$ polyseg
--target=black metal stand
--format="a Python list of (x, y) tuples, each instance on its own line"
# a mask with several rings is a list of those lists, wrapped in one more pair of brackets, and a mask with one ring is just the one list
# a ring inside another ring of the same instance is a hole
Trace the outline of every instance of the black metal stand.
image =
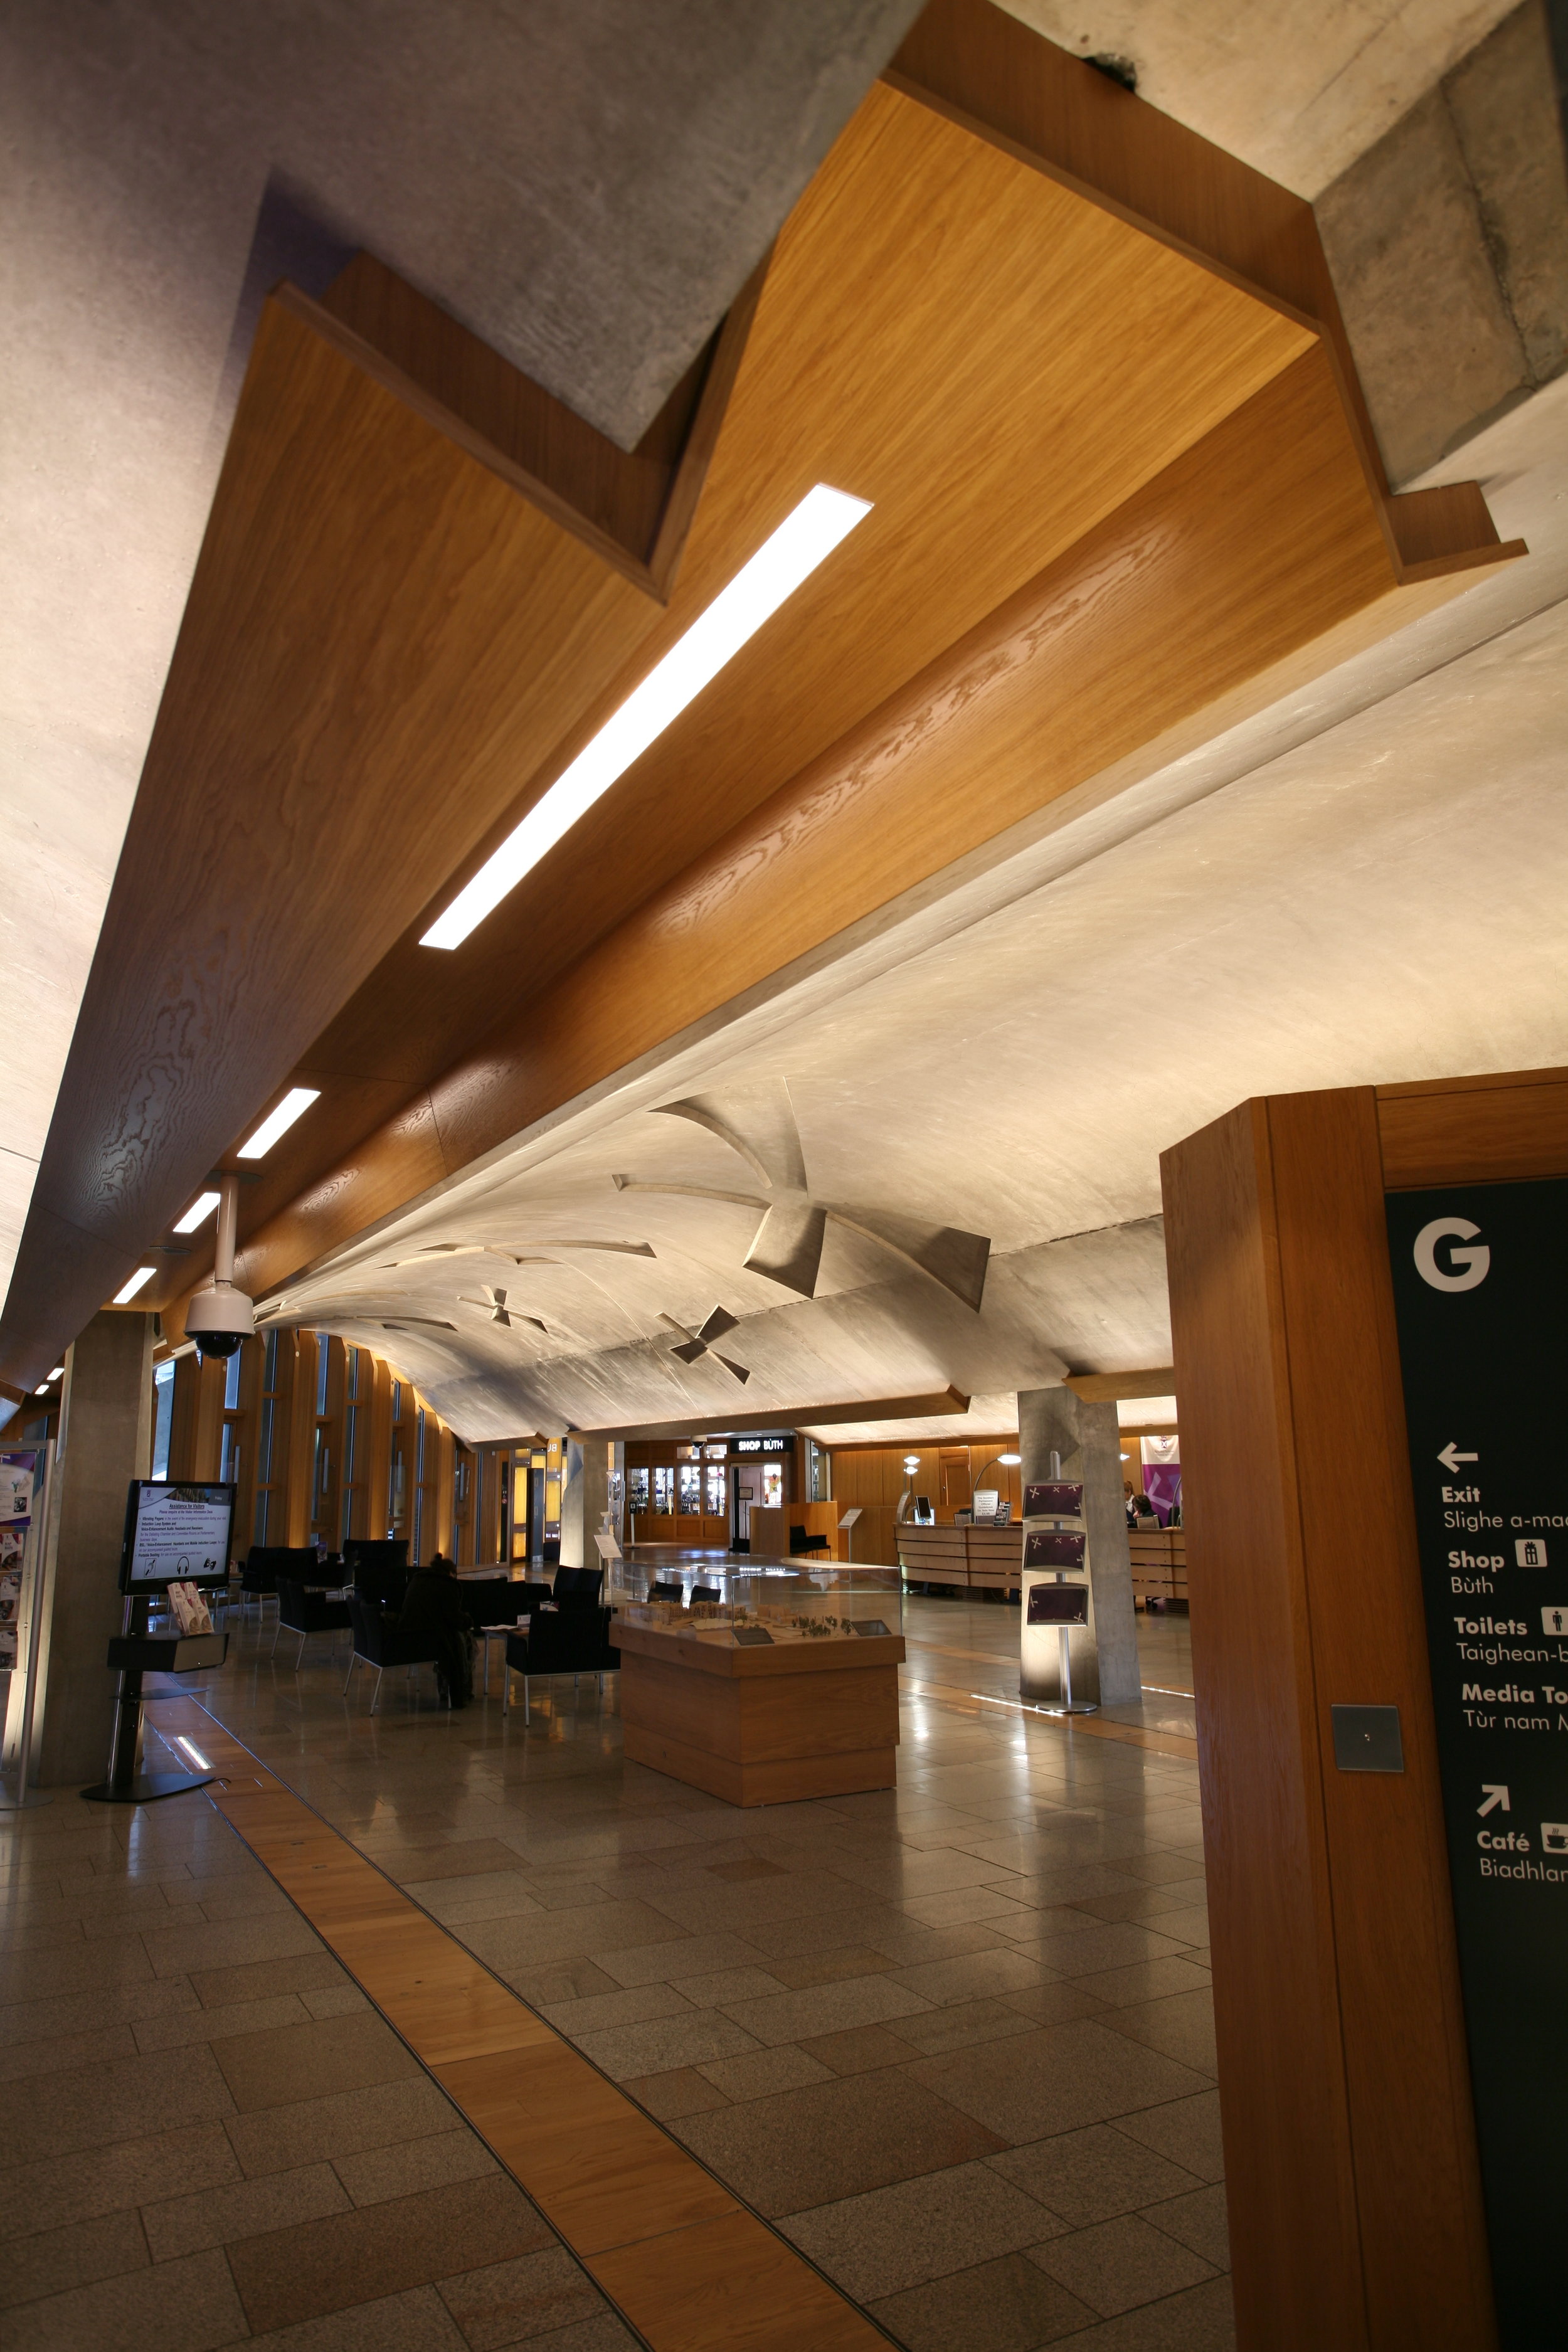
[(216, 1773), (135, 1773), (135, 1761), (140, 1735), (143, 1673), (190, 1671), (222, 1659), (227, 1637), (219, 1635), (154, 1639), (145, 1633), (147, 1603), (142, 1597), (128, 1604), (126, 1633), (110, 1643), (108, 1664), (120, 1670), (115, 1722), (108, 1779), (79, 1792), (88, 1801), (138, 1804), (183, 1793), (211, 1784)]

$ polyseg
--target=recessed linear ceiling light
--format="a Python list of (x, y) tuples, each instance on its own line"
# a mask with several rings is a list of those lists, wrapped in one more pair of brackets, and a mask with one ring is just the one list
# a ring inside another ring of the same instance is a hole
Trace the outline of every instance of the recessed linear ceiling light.
[(52, 1369), (47, 1378), (50, 1382), (61, 1377), (65, 1369), (63, 1363)]
[(810, 491), (636, 688), (420, 940), (427, 947), (455, 950), (676, 719), (869, 511), (870, 503), (818, 483)]
[(239, 1150), (237, 1156), (244, 1160), (262, 1158), (320, 1095), (320, 1089), (293, 1087)]
[(127, 1304), (154, 1275), (156, 1269), (150, 1265), (142, 1265), (133, 1274), (114, 1296), (113, 1303), (117, 1305)]
[(172, 1229), (178, 1234), (191, 1234), (203, 1223), (218, 1203), (221, 1196), (218, 1192), (209, 1190), (202, 1192), (182, 1218)]

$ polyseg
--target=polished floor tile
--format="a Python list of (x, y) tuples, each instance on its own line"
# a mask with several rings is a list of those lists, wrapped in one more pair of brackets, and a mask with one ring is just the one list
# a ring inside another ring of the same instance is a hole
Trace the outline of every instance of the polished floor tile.
[[(497, 1696), (454, 1717), (389, 1686), (374, 1719), (312, 1658), (295, 1675), (249, 1621), (202, 1696), (218, 1718), (523, 2000), (710, 2168), (721, 2204), (690, 2229), (754, 2285), (784, 2252), (733, 2200), (764, 2211), (910, 2352), (996, 2352), (1067, 2339), (1091, 2352), (1210, 2352), (1231, 2342), (1195, 1768), (1169, 1744), (1191, 1734), (1190, 1702), (1154, 1693), (1103, 1737), (980, 1701), (1016, 1684), (1016, 1612), (913, 1600), (899, 1789), (744, 1813), (622, 1759), (616, 1690), (558, 1683), (503, 1723)], [(6, 2345), (263, 2345), (272, 2352), (467, 2352), (527, 2341), (557, 2352), (615, 2352), (633, 2340), (615, 2311), (614, 2253), (591, 2279), (228, 1827), (200, 1797), (112, 1820), (95, 1808), (0, 1824), (0, 2117), (18, 2116), (20, 2158), (7, 2174)], [(689, 2258), (658, 2290), (683, 2352), (728, 2342), (735, 2323), (717, 2275), (690, 2276)], [(1186, 1686), (1184, 1623), (1140, 1622), (1147, 1683)], [(189, 2283), (177, 2324), (147, 2336), (160, 2306), (137, 2282)], [(808, 2323), (834, 2343), (843, 2306), (824, 2287)], [(795, 2352), (804, 2321), (781, 2286), (779, 2352)], [(445, 2216), (445, 2255), (433, 2249), (425, 2213)]]

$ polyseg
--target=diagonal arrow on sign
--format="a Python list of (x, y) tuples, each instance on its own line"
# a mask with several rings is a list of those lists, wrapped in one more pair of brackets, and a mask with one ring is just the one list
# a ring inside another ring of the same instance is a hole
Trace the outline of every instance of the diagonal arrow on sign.
[(1484, 1817), (1499, 1808), (1506, 1811), (1511, 1811), (1509, 1789), (1505, 1784), (1483, 1784), (1483, 1802), (1477, 1810), (1479, 1817)]

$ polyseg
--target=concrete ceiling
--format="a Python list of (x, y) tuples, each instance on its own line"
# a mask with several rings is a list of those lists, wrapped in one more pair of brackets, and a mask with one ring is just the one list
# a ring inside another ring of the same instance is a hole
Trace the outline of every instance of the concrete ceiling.
[(0, 845), (10, 883), (0, 919), (8, 1010), (0, 1159), (0, 1291), (8, 1277), (264, 292), (283, 275), (319, 292), (357, 245), (368, 247), (591, 421), (630, 446), (696, 354), (918, 9), (918, 0), (294, 0), (215, 9), (207, 0), (16, 0), (0, 14), (0, 299), (6, 322), (0, 368)]
[(1516, 0), (1414, 0), (1391, 8), (1381, 0), (1331, 0), (1307, 10), (1283, 0), (1001, 0), (1007, 11), (1074, 54), (1125, 57), (1136, 68), (1139, 92), (1152, 103), (1300, 195), (1313, 198), (1388, 130), (1516, 5)]
[[(395, 1357), (465, 1435), (963, 1389), (970, 1430), (1007, 1427), (1011, 1391), (1063, 1371), (1167, 1362), (1157, 1152), (1247, 1092), (1563, 1060), (1562, 690), (1568, 587), (1568, 400), (1560, 383), (1471, 442), (1446, 478), (1480, 477), (1501, 533), (1529, 539), (1531, 558), (1255, 720), (1110, 772), (613, 1085), (513, 1143), (289, 1292), (282, 1318), (328, 1324)], [(193, 0), (16, 0), (0, 25), (6, 436), (0, 477), (0, 839), (6, 850), (7, 1120), (0, 1139), (0, 1286), (11, 1263), (189, 579), (259, 295), (281, 273), (317, 286), (364, 242), (605, 429), (629, 442), (701, 342), (909, 20), (915, 0), (484, 5), (214, 11)], [(1151, 101), (1304, 194), (1332, 181), (1506, 12), (1495, 0), (1298, 14), (1105, 0), (1070, 18), (1055, 0), (1009, 0), (1014, 13), (1072, 50), (1131, 55)], [(616, 1191), (615, 1173), (742, 1191), (750, 1180), (715, 1139), (649, 1114), (682, 1095), (786, 1081), (815, 1198), (986, 1236), (992, 1255), (980, 1311), (846, 1223), (829, 1227), (816, 1298), (745, 1268), (757, 1212), (694, 1197)], [(719, 1344), (751, 1377), (669, 1353), (720, 1303), (740, 1325)], [(433, 1242), (479, 1240), (562, 1261), (528, 1269), (470, 1257), (395, 1265)], [(497, 1325), (470, 1299), (502, 1287), (546, 1327)], [(654, 1257), (562, 1248), (585, 1239), (646, 1242)]]
[[(485, 1161), (289, 1288), (282, 1318), (327, 1326), (393, 1356), (466, 1437), (761, 1411), (957, 1388), (973, 1398), (968, 1428), (1006, 1427), (1009, 1392), (1083, 1370), (1168, 1363), (1158, 1153), (1246, 1095), (1568, 1061), (1568, 946), (1559, 912), (1568, 876), (1568, 757), (1562, 721), (1568, 662), (1568, 381), (1469, 445), (1500, 528), (1531, 540), (1529, 558), (1325, 680), (1128, 785), (1120, 772), (1084, 790), (1033, 839), (1006, 839), (988, 860), (774, 991)], [(740, 1131), (760, 1137), (759, 1093), (784, 1082), (795, 1114), (808, 1197), (855, 1223), (828, 1223), (815, 1298), (748, 1266), (768, 1185), (718, 1134), (659, 1109), (700, 1092)], [(986, 1236), (992, 1250), (979, 1312), (869, 1235), (890, 1219)], [(743, 1384), (711, 1352), (687, 1365), (670, 1352), (719, 1306), (737, 1321), (714, 1346), (751, 1375)], [(964, 1423), (865, 1425), (885, 1437), (961, 1433)], [(543, 1325), (491, 1322), (484, 1286)], [(450, 1255), (479, 1243), (503, 1245), (508, 1257)]]

